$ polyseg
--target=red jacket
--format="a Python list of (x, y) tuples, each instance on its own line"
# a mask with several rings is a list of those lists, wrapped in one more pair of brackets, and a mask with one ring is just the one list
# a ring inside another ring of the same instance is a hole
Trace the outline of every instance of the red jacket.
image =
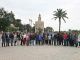
[(63, 38), (65, 41), (68, 37), (68, 35), (66, 34), (65, 35), (64, 33)]

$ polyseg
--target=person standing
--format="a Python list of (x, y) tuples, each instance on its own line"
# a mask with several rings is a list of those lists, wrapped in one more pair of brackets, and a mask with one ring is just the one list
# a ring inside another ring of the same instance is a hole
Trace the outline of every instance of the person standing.
[(28, 39), (28, 35), (25, 33), (23, 33), (21, 40), (21, 45), (25, 45), (24, 46), (28, 44), (27, 39)]
[(36, 37), (36, 40), (38, 45), (42, 45), (43, 39), (43, 35), (42, 34), (38, 34)]
[(2, 47), (5, 47), (6, 40), (5, 33), (4, 31), (1, 38), (2, 38)]
[(53, 38), (54, 44), (54, 46), (58, 45), (55, 43), (59, 43), (57, 41), (57, 33), (55, 33)]
[(45, 34), (44, 39), (46, 45), (48, 45), (48, 34)]
[(72, 46), (76, 45), (77, 37), (76, 32), (73, 32), (72, 37), (72, 42), (71, 46)]
[(48, 34), (48, 45), (51, 45), (51, 38), (52, 36)]
[(9, 36), (9, 32), (7, 32), (6, 34), (5, 32), (6, 42), (6, 46), (9, 46), (10, 39)]
[(31, 33), (33, 34), (30, 34), (30, 39), (31, 45), (35, 45), (35, 33)]
[(76, 47), (80, 47), (80, 33), (78, 33), (78, 35), (76, 43)]
[(63, 34), (64, 46), (67, 46), (68, 44), (68, 37), (67, 33), (65, 33)]
[(57, 33), (57, 43), (58, 47), (59, 45), (60, 40), (59, 42), (60, 37), (59, 39), (59, 33)]
[(63, 37), (62, 33), (59, 33), (57, 39), (58, 37), (59, 45), (63, 45)]
[(24, 42), (24, 32), (21, 36), (21, 41), (20, 45), (25, 45), (23, 44)]
[(76, 47), (80, 47), (80, 32), (78, 35), (77, 44), (76, 42)]
[(14, 34), (14, 46), (16, 46), (17, 38), (17, 34), (15, 32)]
[(29, 46), (30, 36), (30, 34), (26, 34), (26, 39), (25, 37), (26, 42), (25, 40), (27, 46)]
[(39, 34), (37, 32), (36, 35), (36, 39), (35, 37), (36, 41), (36, 45), (40, 44), (39, 43), (39, 39), (38, 41), (39, 37), (38, 39)]
[(51, 45), (53, 45), (54, 41), (54, 33), (52, 33), (51, 36)]
[(17, 32), (17, 45), (20, 45), (21, 36), (20, 32)]
[(11, 46), (13, 46), (13, 44), (14, 36), (12, 32), (9, 34), (9, 35)]

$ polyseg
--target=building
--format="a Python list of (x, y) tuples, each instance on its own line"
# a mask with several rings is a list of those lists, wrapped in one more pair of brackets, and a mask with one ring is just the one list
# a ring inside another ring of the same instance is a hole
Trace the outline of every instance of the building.
[(35, 22), (35, 33), (43, 33), (44, 31), (44, 23), (45, 22), (41, 21), (41, 15), (39, 13), (38, 19), (39, 20)]

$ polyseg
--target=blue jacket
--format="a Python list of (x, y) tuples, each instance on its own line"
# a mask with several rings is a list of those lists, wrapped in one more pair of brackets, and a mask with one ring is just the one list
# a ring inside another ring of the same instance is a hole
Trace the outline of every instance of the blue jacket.
[(43, 36), (41, 35), (37, 35), (36, 38), (36, 40), (43, 40)]

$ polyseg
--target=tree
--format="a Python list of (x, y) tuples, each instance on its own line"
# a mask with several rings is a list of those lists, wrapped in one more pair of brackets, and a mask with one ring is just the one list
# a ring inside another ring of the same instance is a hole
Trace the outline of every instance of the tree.
[(9, 26), (7, 28), (6, 26), (6, 31), (12, 32), (12, 31), (16, 32), (17, 30), (17, 28)]
[(8, 13), (3, 9), (5, 8), (0, 8), (0, 31), (5, 31), (6, 30), (6, 26), (7, 28), (10, 24), (10, 22), (8, 18), (7, 19), (8, 14), (7, 16)]
[[(0, 8), (0, 31), (7, 31), (9, 29), (11, 30), (12, 28), (10, 27), (11, 24), (13, 24), (14, 26), (13, 28), (17, 28), (18, 30), (24, 30), (22, 29), (23, 28), (23, 25), (21, 24), (21, 19), (15, 19), (15, 16), (14, 13), (12, 11), (11, 12), (7, 12), (6, 10), (4, 10), (4, 8)], [(9, 26), (10, 28), (8, 28)], [(11, 29), (10, 29), (11, 28)]]
[(23, 30), (23, 26), (21, 22), (21, 19), (16, 19), (13, 21), (13, 25), (17, 28), (18, 28), (18, 30), (22, 31)]
[(6, 31), (6, 29), (9, 25), (10, 27), (10, 22), (4, 18), (0, 18), (0, 30), (2, 31)]
[(55, 20), (58, 19), (59, 19), (59, 32), (60, 34), (61, 23), (61, 19), (63, 19), (66, 24), (65, 18), (69, 18), (65, 15), (67, 15), (66, 11), (64, 11), (61, 9), (57, 9), (57, 11), (54, 11), (54, 15), (53, 13)]
[(35, 32), (35, 26), (32, 27), (32, 32), (36, 33)]
[(14, 23), (15, 19), (13, 12), (12, 11), (9, 13), (7, 13), (6, 17), (10, 22), (12, 25)]
[(32, 28), (30, 24), (26, 24), (25, 26), (24, 24), (24, 30), (27, 30), (27, 32), (31, 32)]
[(47, 27), (43, 30), (45, 30), (45, 32), (53, 32), (53, 28), (51, 27)]
[(20, 27), (21, 25), (21, 20), (19, 19), (14, 19), (16, 20), (12, 23), (16, 26), (14, 27)]
[(7, 12), (3, 9), (5, 8), (0, 8), (0, 18), (3, 18), (6, 13)]

